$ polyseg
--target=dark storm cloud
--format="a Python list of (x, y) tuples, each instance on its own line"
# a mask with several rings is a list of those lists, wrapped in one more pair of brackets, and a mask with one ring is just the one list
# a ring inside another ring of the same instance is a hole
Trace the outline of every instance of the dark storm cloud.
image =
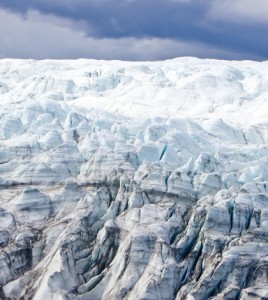
[(158, 0), (135, 0), (131, 1), (123, 0), (99, 0), (95, 1), (75, 0), (64, 1), (60, 0), (56, 1), (38, 0), (40, 1), (20, 0), (2, 0), (0, 5), (15, 11), (24, 13), (31, 9), (35, 9), (43, 13), (48, 13), (77, 20), (81, 20), (88, 24), (93, 34), (97, 37), (142, 37), (146, 36), (168, 38), (185, 37), (202, 34), (198, 24), (206, 10), (206, 5), (201, 5), (200, 1), (196, 1), (194, 5), (186, 1)]
[[(117, 40), (130, 38), (139, 40), (146, 39), (170, 40), (179, 42), (203, 44), (214, 49), (222, 49), (222, 56), (218, 50), (216, 58), (232, 58), (231, 53), (234, 59), (244, 58), (255, 59), (268, 59), (267, 49), (268, 45), (266, 15), (267, 4), (266, 0), (187, 0), (93, 0), (89, 1), (83, 0), (22, 0), (0, 0), (0, 7), (7, 9), (11, 12), (16, 12), (26, 16), (29, 11), (37, 11), (45, 15), (53, 15), (59, 18), (71, 20), (73, 29), (83, 31), (88, 38)], [(204, 52), (199, 55), (204, 58)], [(189, 49), (190, 56), (193, 49)], [(258, 11), (258, 3), (260, 8)]]

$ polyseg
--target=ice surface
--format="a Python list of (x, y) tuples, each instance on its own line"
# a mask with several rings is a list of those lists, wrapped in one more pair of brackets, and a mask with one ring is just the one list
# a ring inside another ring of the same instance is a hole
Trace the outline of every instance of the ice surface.
[(81, 60), (0, 60), (0, 299), (7, 299), (167, 299), (267, 299), (268, 213), (268, 62), (200, 60), (195, 58), (179, 58), (161, 62), (134, 62)]

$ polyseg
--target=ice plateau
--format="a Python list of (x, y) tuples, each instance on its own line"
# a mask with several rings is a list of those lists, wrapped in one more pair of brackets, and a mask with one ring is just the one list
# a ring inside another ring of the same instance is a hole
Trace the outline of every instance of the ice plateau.
[(0, 299), (62, 300), (66, 299), (153, 300), (268, 299), (268, 62), (202, 60), (194, 58), (180, 58), (161, 62), (134, 62), (81, 60), (0, 60)]

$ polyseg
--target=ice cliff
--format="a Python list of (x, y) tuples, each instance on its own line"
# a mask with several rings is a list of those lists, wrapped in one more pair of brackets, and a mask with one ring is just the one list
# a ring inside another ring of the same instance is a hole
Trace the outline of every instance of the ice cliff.
[(75, 300), (76, 299), (145, 300), (268, 299), (268, 62), (234, 62), (188, 58), (180, 58), (162, 62), (129, 62), (84, 60), (68, 61), (0, 60), (0, 299)]

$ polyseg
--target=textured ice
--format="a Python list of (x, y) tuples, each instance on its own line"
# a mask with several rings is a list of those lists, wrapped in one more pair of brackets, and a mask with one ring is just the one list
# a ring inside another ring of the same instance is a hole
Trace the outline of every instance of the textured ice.
[(180, 58), (161, 62), (129, 62), (84, 60), (0, 60), (0, 299), (141, 299), (145, 300), (196, 299), (266, 299), (268, 295), (268, 121), (268, 62), (200, 60), (195, 58)]

